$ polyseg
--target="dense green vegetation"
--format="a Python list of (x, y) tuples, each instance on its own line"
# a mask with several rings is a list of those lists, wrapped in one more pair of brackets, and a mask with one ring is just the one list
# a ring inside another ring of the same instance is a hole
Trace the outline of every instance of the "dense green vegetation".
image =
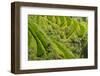
[(51, 16), (35, 15), (29, 15), (28, 18), (28, 59), (31, 60), (43, 60), (60, 59), (72, 59), (81, 58), (85, 58), (89, 57), (87, 55), (88, 49), (87, 51), (88, 46), (88, 42), (87, 39), (88, 41), (87, 35), (88, 37), (88, 22), (86, 17), (80, 17), (64, 16)]

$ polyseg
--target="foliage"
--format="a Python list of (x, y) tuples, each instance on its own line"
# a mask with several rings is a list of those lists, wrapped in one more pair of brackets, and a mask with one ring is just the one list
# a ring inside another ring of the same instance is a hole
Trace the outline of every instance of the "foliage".
[(31, 60), (43, 60), (60, 59), (72, 59), (81, 58), (85, 58), (89, 57), (87, 55), (88, 42), (87, 39), (88, 41), (87, 35), (88, 37), (88, 33), (87, 18), (85, 17), (80, 17), (64, 16), (51, 16), (35, 15), (29, 15), (28, 18), (28, 59)]

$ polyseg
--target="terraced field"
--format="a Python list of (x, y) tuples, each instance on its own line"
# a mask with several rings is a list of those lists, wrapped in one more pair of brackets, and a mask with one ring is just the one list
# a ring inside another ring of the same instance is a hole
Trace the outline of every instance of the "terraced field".
[(87, 52), (88, 52), (87, 47), (88, 49), (88, 21), (87, 17), (81, 17), (65, 16), (51, 16), (35, 15), (29, 15), (28, 18), (28, 60), (46, 60), (63, 59), (71, 59), (86, 58), (88, 57)]

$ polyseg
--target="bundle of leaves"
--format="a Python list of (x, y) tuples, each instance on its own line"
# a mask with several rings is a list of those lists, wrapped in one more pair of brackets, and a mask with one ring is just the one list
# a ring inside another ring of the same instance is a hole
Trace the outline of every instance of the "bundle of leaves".
[(28, 59), (31, 60), (43, 60), (60, 59), (72, 59), (81, 58), (85, 58), (89, 57), (87, 55), (88, 49), (87, 51), (88, 46), (88, 42), (87, 39), (88, 41), (87, 35), (88, 37), (88, 28), (87, 23), (88, 25), (87, 21), (88, 22), (86, 17), (80, 17), (64, 16), (51, 16), (35, 15), (29, 15), (28, 18)]

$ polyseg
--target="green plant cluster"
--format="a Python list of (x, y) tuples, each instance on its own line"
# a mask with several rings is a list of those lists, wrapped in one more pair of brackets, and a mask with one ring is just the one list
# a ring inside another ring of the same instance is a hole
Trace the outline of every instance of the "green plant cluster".
[(36, 15), (28, 15), (28, 59), (31, 60), (44, 60), (61, 59), (73, 59), (82, 58), (86, 58), (89, 56), (87, 55), (88, 49), (87, 51), (88, 46), (88, 42), (87, 39), (88, 41), (87, 35), (88, 37), (88, 24), (87, 17), (81, 17), (65, 16), (52, 16)]

